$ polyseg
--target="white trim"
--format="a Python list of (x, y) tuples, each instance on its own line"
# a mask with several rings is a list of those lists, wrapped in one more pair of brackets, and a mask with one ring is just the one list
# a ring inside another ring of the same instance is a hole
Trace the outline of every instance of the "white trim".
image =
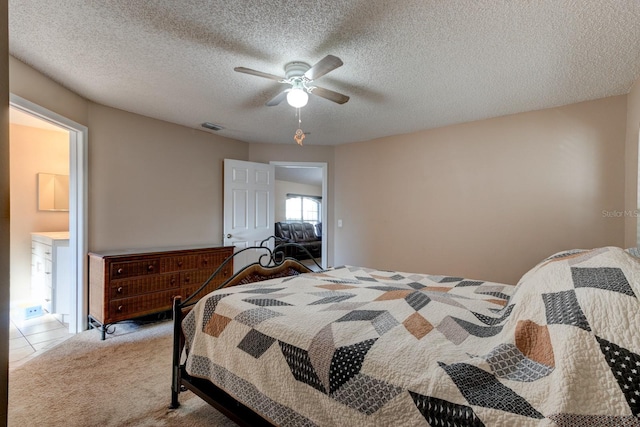
[(328, 268), (328, 235), (329, 231), (328, 222), (328, 201), (327, 192), (328, 185), (327, 181), (328, 173), (328, 164), (323, 162), (296, 162), (274, 161), (268, 162), (276, 167), (281, 166), (297, 166), (307, 168), (322, 168), (322, 197), (323, 201), (322, 212), (322, 238), (321, 263), (323, 268)]
[(70, 250), (72, 254), (72, 270), (75, 274), (75, 282), (71, 288), (76, 289), (72, 306), (76, 309), (70, 314), (69, 325), (70, 332), (77, 333), (87, 329), (88, 303), (88, 269), (87, 265), (88, 227), (88, 128), (56, 113), (11, 93), (10, 98), (10, 106), (32, 115), (63, 128), (69, 131), (70, 155), (70, 193), (76, 197), (70, 197), (69, 216)]

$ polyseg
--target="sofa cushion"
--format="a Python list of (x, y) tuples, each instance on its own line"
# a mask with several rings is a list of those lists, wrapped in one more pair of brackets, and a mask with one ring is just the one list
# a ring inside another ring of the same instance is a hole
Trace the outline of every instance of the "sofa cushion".
[(305, 231), (302, 223), (291, 223), (290, 226), (292, 238), (295, 242), (300, 243), (302, 243), (308, 241), (308, 239), (305, 235)]
[(292, 237), (290, 228), (290, 224), (281, 222), (276, 222), (275, 225), (275, 236), (283, 240), (287, 241), (291, 241)]
[(305, 239), (307, 241), (312, 241), (319, 240), (318, 236), (316, 234), (313, 224), (309, 223), (302, 223), (303, 227)]

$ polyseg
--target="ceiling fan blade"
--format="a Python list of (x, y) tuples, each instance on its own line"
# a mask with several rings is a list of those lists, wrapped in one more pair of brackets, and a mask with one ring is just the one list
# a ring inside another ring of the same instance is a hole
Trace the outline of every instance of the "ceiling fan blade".
[(290, 90), (288, 89), (281, 92), (274, 97), (265, 104), (267, 106), (275, 106), (281, 103), (286, 97), (287, 93)]
[(339, 104), (344, 104), (350, 99), (349, 96), (327, 89), (319, 87), (315, 87), (310, 93), (324, 98)]
[(272, 74), (266, 73), (244, 67), (236, 67), (235, 66), (234, 71), (252, 75), (261, 77), (266, 78), (280, 82), (286, 78), (278, 76)]
[(343, 65), (343, 63), (340, 58), (332, 55), (327, 55), (327, 56), (314, 65), (308, 70), (305, 72), (304, 77), (310, 80), (314, 80)]

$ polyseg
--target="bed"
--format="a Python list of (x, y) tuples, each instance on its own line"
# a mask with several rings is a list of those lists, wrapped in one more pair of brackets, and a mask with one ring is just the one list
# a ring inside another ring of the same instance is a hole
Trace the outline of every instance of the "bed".
[(194, 392), (241, 425), (324, 426), (367, 425), (375, 426), (590, 425), (640, 426), (640, 260), (618, 247), (560, 252), (542, 261), (523, 276), (516, 286), (455, 277), (377, 270), (350, 265), (315, 273), (293, 261), (270, 256), (268, 266), (256, 265), (195, 304), (175, 303), (174, 355), (172, 407), (179, 407), (178, 394), (186, 389)]

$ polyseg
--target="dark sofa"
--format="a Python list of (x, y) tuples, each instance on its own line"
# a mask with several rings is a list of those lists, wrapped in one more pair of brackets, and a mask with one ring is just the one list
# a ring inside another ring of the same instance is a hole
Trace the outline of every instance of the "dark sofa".
[[(313, 258), (321, 257), (322, 245), (321, 237), (316, 234), (313, 224), (309, 223), (295, 223), (275, 222), (275, 229), (276, 243), (296, 243), (300, 245), (310, 252)], [(295, 247), (286, 247), (285, 251), (285, 255), (291, 257), (301, 260), (311, 258), (305, 251)]]

